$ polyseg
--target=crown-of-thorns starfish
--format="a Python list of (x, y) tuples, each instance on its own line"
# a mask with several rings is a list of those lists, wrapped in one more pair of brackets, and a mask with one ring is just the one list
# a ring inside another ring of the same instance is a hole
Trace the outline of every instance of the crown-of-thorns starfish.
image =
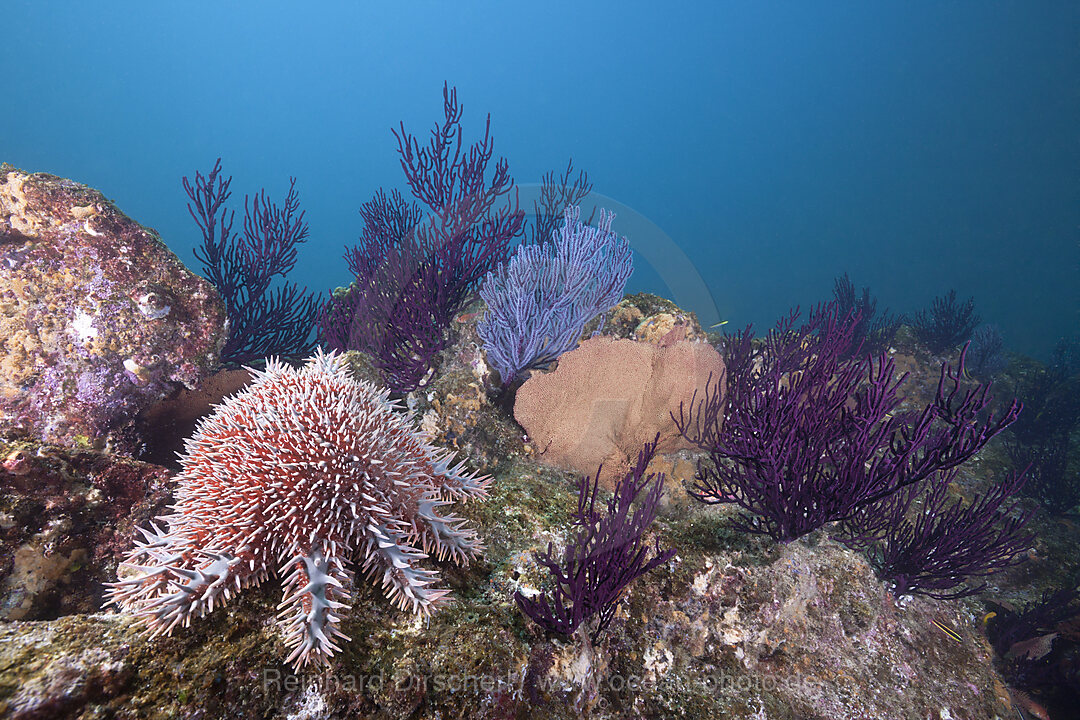
[(475, 533), (453, 515), (440, 515), (437, 509), (458, 500), (485, 497), (490, 477), (466, 473), (462, 462), (452, 466), (453, 453), (433, 447), (388, 397), (388, 392), (350, 377), (343, 357), (319, 352), (300, 370), (271, 359), (263, 371), (252, 370), (253, 383), (215, 408), (185, 443), (172, 514), (158, 518), (121, 565), (120, 580), (109, 585), (108, 602), (141, 617), (152, 638), (207, 614), (242, 588), (261, 583), (275, 569), (284, 582), (279, 618), (294, 667), (322, 661), (340, 649), (336, 642), (349, 639), (338, 629), (339, 611), (348, 607), (355, 562), (372, 578), (380, 577), (384, 593), (399, 607), (427, 615), (449, 592), (434, 587), (438, 574), (417, 564), (431, 554), (465, 564), (483, 549)]

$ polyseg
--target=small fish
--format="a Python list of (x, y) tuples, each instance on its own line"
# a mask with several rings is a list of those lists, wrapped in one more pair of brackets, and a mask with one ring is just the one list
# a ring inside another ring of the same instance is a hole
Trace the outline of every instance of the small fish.
[(985, 614), (981, 620), (981, 624), (985, 625), (993, 618), (997, 616), (997, 612), (992, 611)]
[(731, 321), (728, 320), (724, 320), (710, 325), (710, 329), (718, 328), (727, 324)]
[[(1015, 703), (1014, 707), (1023, 720), (1027, 720), (1025, 714), (1039, 720), (1050, 720), (1049, 712), (1040, 704), (1033, 699), (1025, 692), (1017, 690), (1010, 692)], [(1020, 712), (1020, 708), (1023, 708), (1024, 712)]]
[(1027, 640), (1014, 643), (1004, 655), (1005, 660), (1011, 660), (1017, 658), (1035, 661), (1044, 657), (1052, 651), (1053, 644), (1059, 633), (1054, 632)]
[(954, 630), (936, 620), (932, 620), (932, 623), (936, 626), (950, 638), (959, 643), (963, 643), (963, 638)]

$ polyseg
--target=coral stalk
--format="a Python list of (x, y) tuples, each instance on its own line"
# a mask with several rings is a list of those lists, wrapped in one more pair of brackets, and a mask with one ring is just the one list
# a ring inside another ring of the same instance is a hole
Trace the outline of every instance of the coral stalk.
[(732, 338), (725, 360), (732, 381), (718, 377), (701, 399), (692, 398), (687, 413), (682, 407), (676, 421), (685, 437), (709, 452), (709, 458), (700, 464), (693, 496), (705, 503), (734, 503), (744, 510), (736, 524), (740, 529), (788, 542), (831, 522), (844, 519), (897, 491), (961, 464), (1017, 418), (1021, 405), (1015, 400), (1001, 413), (980, 419), (991, 401), (988, 384), (961, 389), (965, 352), (955, 372), (948, 364), (942, 366), (935, 400), (916, 416), (897, 412), (906, 375), (896, 376), (894, 362), (883, 353), (877, 358), (856, 359), (847, 354), (857, 316), (840, 317), (835, 304), (820, 307), (803, 326), (796, 329), (797, 309), (758, 345), (749, 327)]
[[(549, 594), (542, 594), (535, 600), (516, 592), (515, 601), (524, 613), (546, 630), (569, 636), (583, 623), (595, 615), (597, 619), (591, 638), (594, 644), (613, 619), (621, 596), (631, 582), (673, 557), (675, 550), (661, 551), (658, 539), (649, 558), (650, 547), (643, 538), (655, 518), (663, 489), (664, 475), (644, 475), (656, 448), (656, 440), (642, 448), (636, 464), (617, 485), (603, 515), (597, 509), (599, 472), (590, 480), (587, 476), (579, 481), (578, 507), (574, 517), (575, 535), (560, 559), (555, 556), (552, 545), (537, 559), (549, 572), (554, 583)], [(637, 508), (631, 507), (640, 494)]]

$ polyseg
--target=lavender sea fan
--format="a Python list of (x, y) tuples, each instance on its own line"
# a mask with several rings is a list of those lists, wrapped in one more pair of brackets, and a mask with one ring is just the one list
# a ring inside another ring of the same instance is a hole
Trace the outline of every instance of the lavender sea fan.
[[(582, 478), (579, 482), (578, 508), (573, 519), (576, 533), (560, 559), (555, 556), (552, 545), (537, 560), (549, 570), (553, 583), (549, 596), (541, 593), (536, 600), (515, 592), (515, 601), (524, 613), (546, 630), (569, 636), (584, 622), (595, 615), (598, 623), (590, 636), (594, 644), (613, 618), (621, 595), (629, 583), (671, 558), (675, 549), (661, 551), (657, 540), (651, 556), (644, 535), (655, 518), (663, 489), (664, 475), (644, 474), (657, 446), (655, 440), (641, 449), (636, 465), (618, 483), (603, 515), (597, 510), (599, 469), (594, 479)], [(641, 499), (634, 508), (634, 501), (640, 495)]]
[(580, 207), (566, 207), (563, 226), (557, 231), (552, 242), (520, 246), (508, 262), (487, 274), (480, 293), (488, 308), (477, 326), (477, 333), (482, 338), (489, 362), (497, 369), (504, 384), (508, 384), (524, 370), (548, 365), (576, 345), (584, 326), (589, 320), (618, 303), (633, 269), (632, 254), (628, 241), (610, 230), (613, 215), (601, 210), (598, 226), (594, 228), (580, 222)]

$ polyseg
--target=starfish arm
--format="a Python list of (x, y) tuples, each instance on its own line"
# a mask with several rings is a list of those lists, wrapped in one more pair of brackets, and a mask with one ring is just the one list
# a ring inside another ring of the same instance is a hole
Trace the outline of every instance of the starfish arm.
[(286, 647), (292, 650), (287, 660), (297, 670), (310, 663), (317, 664), (324, 662), (341, 649), (335, 642), (340, 639), (346, 641), (351, 639), (338, 629), (339, 616), (336, 611), (348, 608), (349, 593), (346, 589), (351, 583), (351, 577), (338, 558), (319, 549), (297, 554), (280, 570), (281, 574), (289, 573), (284, 581), (285, 597), (278, 607), (279, 611), (278, 621), (284, 635)]
[(138, 574), (107, 584), (106, 602), (135, 615), (145, 624), (151, 637), (161, 634), (170, 634), (177, 625), (189, 626), (192, 616), (202, 617), (231, 598), (232, 593), (244, 587), (260, 582), (266, 575), (264, 569), (244, 562), (244, 554), (218, 549), (195, 547), (187, 533), (182, 530), (165, 530), (152, 523), (150, 530), (139, 528), (145, 539), (139, 541), (121, 566)]
[(441, 561), (448, 557), (455, 562), (464, 565), (468, 564), (469, 559), (477, 557), (483, 551), (483, 545), (475, 531), (465, 526), (463, 518), (452, 515), (441, 516), (437, 511), (438, 507), (453, 504), (449, 501), (440, 499), (433, 493), (420, 497), (414, 516), (414, 532), (419, 538), (425, 552), (435, 555)]
[(491, 476), (481, 475), (477, 472), (468, 472), (465, 462), (461, 460), (452, 465), (456, 453), (443, 449), (434, 449), (430, 452), (429, 459), (432, 465), (431, 479), (434, 486), (448, 499), (461, 500), (482, 499), (486, 497), (492, 481)]
[(428, 556), (407, 543), (406, 535), (385, 525), (372, 522), (367, 527), (363, 569), (372, 580), (382, 574), (381, 585), (386, 596), (402, 610), (411, 610), (415, 613), (426, 615), (444, 602), (444, 598), (449, 594), (449, 590), (430, 587), (440, 578), (436, 572), (419, 567), (416, 562)]

